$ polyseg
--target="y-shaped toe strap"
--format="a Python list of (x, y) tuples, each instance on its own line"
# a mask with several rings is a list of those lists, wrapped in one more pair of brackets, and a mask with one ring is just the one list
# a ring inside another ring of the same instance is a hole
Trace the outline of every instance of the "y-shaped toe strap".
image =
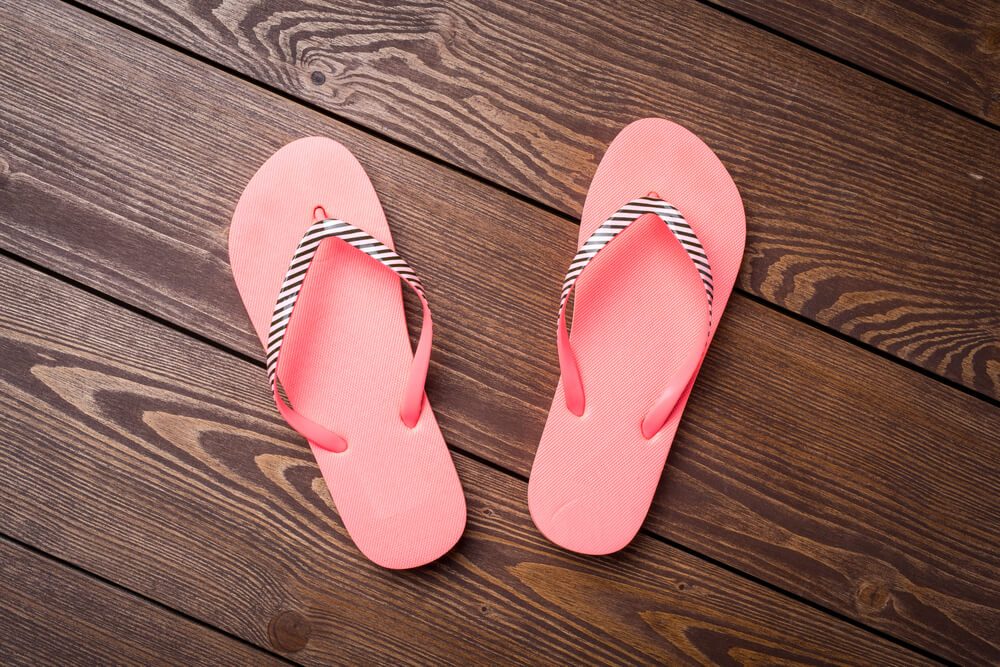
[(425, 384), (431, 349), (433, 327), (430, 310), (420, 281), (416, 274), (396, 252), (361, 229), (341, 220), (324, 218), (311, 225), (296, 248), (276, 301), (267, 341), (267, 371), (277, 408), (289, 425), (315, 445), (334, 452), (344, 452), (348, 445), (343, 437), (304, 417), (285, 401), (279, 390), (278, 365), (284, 339), (296, 303), (310, 265), (321, 243), (328, 239), (338, 239), (359, 250), (397, 274), (419, 296), (423, 311), (421, 333), (401, 402), (400, 417), (407, 427), (412, 428), (417, 424), (421, 413)]
[[(687, 254), (700, 277), (705, 289), (707, 309), (707, 322), (704, 345), (707, 346), (712, 316), (713, 287), (711, 270), (707, 255), (698, 237), (679, 211), (653, 193), (628, 202), (597, 228), (579, 249), (570, 266), (563, 284), (558, 320), (557, 343), (563, 385), (567, 408), (576, 416), (582, 415), (585, 408), (585, 396), (580, 369), (570, 343), (566, 320), (566, 311), (573, 288), (579, 277), (597, 254), (636, 220), (647, 214), (656, 215), (665, 223)], [(650, 438), (662, 428), (680, 397), (689, 384), (701, 360), (704, 347), (698, 346), (692, 350), (664, 391), (645, 416), (641, 426), (644, 437)]]

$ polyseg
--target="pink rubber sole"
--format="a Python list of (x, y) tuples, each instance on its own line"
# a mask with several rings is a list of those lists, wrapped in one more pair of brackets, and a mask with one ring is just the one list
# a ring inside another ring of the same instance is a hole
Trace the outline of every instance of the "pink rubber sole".
[[(558, 385), (532, 469), (528, 494), (530, 513), (537, 527), (551, 541), (570, 550), (596, 555), (617, 551), (630, 543), (645, 519), (691, 389), (685, 390), (665, 426), (648, 441), (640, 431), (642, 419), (690, 354), (705, 354), (706, 295), (693, 264), (666, 226), (654, 216), (646, 214), (595, 258), (577, 282), (571, 339), (587, 396), (584, 414), (577, 418), (566, 407), (562, 383)], [(710, 148), (685, 128), (663, 119), (644, 119), (626, 126), (610, 146), (596, 171), (583, 211), (579, 240), (581, 245), (599, 225), (627, 201), (654, 192), (680, 210), (700, 238), (711, 263), (715, 288), (710, 341), (731, 293), (741, 263), (745, 240), (745, 220), (741, 198), (728, 172)]]
[[(387, 568), (408, 568), (428, 563), (450, 550), (465, 529), (466, 508), (462, 487), (428, 401), (424, 401), (417, 426), (407, 429), (400, 417), (400, 402), (413, 357), (408, 335), (399, 279), (385, 267), (341, 241), (324, 241), (310, 268), (286, 336), (278, 373), (291, 403), (298, 412), (347, 439), (347, 450), (338, 454), (312, 445), (312, 450), (343, 523), (359, 549), (372, 561)], [(392, 238), (377, 195), (361, 165), (346, 148), (333, 140), (313, 137), (295, 141), (274, 154), (253, 177), (237, 205), (230, 230), (229, 247), (232, 270), (254, 328), (264, 344), (281, 282), (297, 243), (314, 220), (314, 209), (321, 205), (328, 216), (351, 222), (392, 248)]]

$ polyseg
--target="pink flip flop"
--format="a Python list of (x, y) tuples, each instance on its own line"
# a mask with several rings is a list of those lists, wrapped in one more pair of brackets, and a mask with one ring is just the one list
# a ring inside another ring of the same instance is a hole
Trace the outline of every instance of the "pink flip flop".
[[(579, 236), (579, 249), (565, 278), (559, 312), (557, 338), (561, 376), (531, 471), (528, 495), (532, 520), (548, 539), (570, 550), (598, 556), (624, 548), (637, 533), (647, 513), (691, 389), (732, 289), (741, 263), (746, 231), (741, 198), (729, 174), (712, 150), (692, 133), (671, 121), (651, 118), (637, 121), (624, 128), (609, 147), (596, 172), (584, 207)], [(567, 333), (566, 310), (571, 292), (576, 292), (571, 336)]]
[[(420, 280), (394, 249), (391, 235), (377, 195), (362, 166), (341, 144), (327, 138), (300, 138), (277, 152), (255, 173), (236, 206), (229, 235), (229, 252), (234, 277), (252, 323), (267, 352), (267, 372), (277, 407), (287, 422), (308, 440), (344, 525), (359, 549), (373, 562), (392, 569), (415, 567), (437, 559), (456, 543), (465, 527), (466, 505), (456, 470), (424, 391), (432, 338), (431, 315)], [(424, 307), (421, 333), (415, 354), (410, 346), (401, 293), (401, 281), (415, 291)]]

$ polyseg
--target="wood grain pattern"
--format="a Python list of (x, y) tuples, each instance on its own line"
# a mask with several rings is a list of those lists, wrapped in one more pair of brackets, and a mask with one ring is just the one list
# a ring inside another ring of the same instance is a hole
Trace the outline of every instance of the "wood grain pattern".
[(1000, 240), (1000, 133), (697, 3), (628, 1), (612, 3), (461, 1), (369, 2), (227, 2), (224, 8), (179, 0), (84, 0), (89, 4), (175, 43), (574, 216), (578, 214), (591, 177), (605, 146), (625, 123), (644, 116), (667, 116), (692, 129), (717, 151), (739, 185), (749, 216), (748, 250), (738, 286), (765, 299), (987, 395), (1000, 398), (1000, 274), (994, 269)]
[[(565, 260), (576, 240), (575, 226), (378, 141), (69, 9), (43, 4), (46, 12), (31, 24), (4, 16), (25, 38), (0, 44), (0, 66), (9, 70), (1, 128), (9, 138), (7, 175), (0, 190), (0, 244), (21, 254), (255, 358), (261, 357), (228, 272), (225, 244), (230, 209), (256, 166), (285, 141), (305, 134), (325, 134), (344, 142), (367, 166), (393, 224), (395, 240), (427, 284), (436, 320), (435, 361), (428, 390), (450, 444), (526, 476), (557, 376), (551, 321)], [(996, 432), (1000, 432), (1000, 414), (989, 406), (740, 297), (731, 304), (685, 417), (649, 526), (655, 532), (941, 654), (971, 661), (997, 655), (998, 589), (998, 508)], [(72, 101), (53, 97), (48, 91), (60, 85), (75, 92)], [(127, 57), (99, 46), (110, 41), (122, 45)]]
[(0, 661), (7, 667), (47, 665), (234, 665), (282, 665), (282, 661), (70, 568), (0, 538)]
[(307, 664), (386, 664), (775, 663), (779, 662), (913, 664), (919, 656), (644, 535), (627, 553), (603, 559), (576, 557), (548, 544), (532, 526), (525, 507), (526, 484), (461, 456), (455, 458), (469, 498), (469, 526), (458, 546), (442, 560), (416, 571), (392, 572), (376, 567), (356, 551), (338, 520), (311, 454), (276, 416), (258, 367), (4, 259), (0, 260), (0, 295), (9, 306), (0, 315), (1, 384), (6, 398), (0, 407), (1, 465), (4, 471), (0, 530), (166, 604), (279, 651), (267, 630), (284, 614), (294, 613), (308, 629), (293, 658)]
[(992, 0), (824, 0), (805, 3), (782, 0), (763, 2), (748, 0), (710, 0), (750, 18), (991, 122), (1000, 123), (1000, 4)]

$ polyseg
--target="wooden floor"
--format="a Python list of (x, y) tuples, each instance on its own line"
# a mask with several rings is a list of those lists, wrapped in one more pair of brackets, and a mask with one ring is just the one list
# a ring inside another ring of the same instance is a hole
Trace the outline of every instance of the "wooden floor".
[[(1000, 4), (990, 0), (887, 0), (602, 2), (366, 1), (0, 0), (0, 664), (510, 664), (677, 663), (999, 664), (1000, 649)], [(307, 447), (273, 410), (259, 347), (235, 290), (227, 262), (226, 235), (232, 208), (249, 177), (274, 150), (296, 137), (330, 135), (352, 149), (372, 177), (403, 253), (428, 285), (435, 316), (435, 349), (428, 390), (463, 481), (469, 505), (469, 529), (452, 554), (416, 572), (387, 572), (366, 561), (350, 543)], [(526, 513), (526, 481), (557, 375), (553, 322), (561, 276), (576, 245), (576, 218), (602, 150), (625, 122), (645, 116), (672, 117), (716, 149), (743, 193), (749, 241), (737, 288), (692, 396), (646, 526), (630, 548), (609, 558), (585, 558), (557, 549), (538, 534)]]

